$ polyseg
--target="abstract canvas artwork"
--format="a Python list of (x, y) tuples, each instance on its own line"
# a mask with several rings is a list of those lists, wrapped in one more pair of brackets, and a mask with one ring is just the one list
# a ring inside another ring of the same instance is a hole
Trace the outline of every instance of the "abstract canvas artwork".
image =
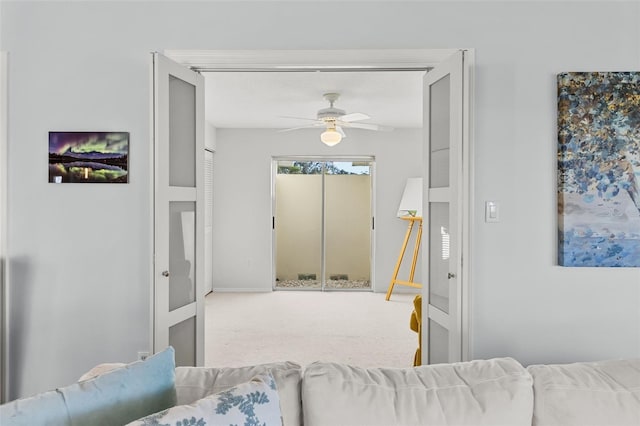
[(128, 183), (128, 175), (129, 132), (49, 132), (49, 182), (56, 183)]
[(559, 243), (558, 250), (559, 264), (563, 266), (595, 267), (640, 267), (640, 72), (576, 72), (558, 74), (558, 226)]

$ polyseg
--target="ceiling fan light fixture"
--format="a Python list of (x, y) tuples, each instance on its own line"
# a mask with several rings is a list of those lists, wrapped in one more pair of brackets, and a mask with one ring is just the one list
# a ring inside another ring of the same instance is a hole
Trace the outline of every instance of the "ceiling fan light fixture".
[(330, 103), (329, 107), (318, 110), (316, 119), (286, 116), (282, 118), (291, 118), (311, 121), (314, 123), (306, 125), (279, 130), (279, 132), (284, 132), (306, 128), (315, 128), (322, 127), (326, 129), (321, 135), (321, 141), (328, 146), (333, 146), (339, 143), (346, 135), (342, 128), (356, 128), (377, 131), (387, 131), (394, 130), (390, 127), (371, 123), (360, 123), (359, 121), (371, 118), (366, 114), (358, 112), (352, 112), (347, 114), (344, 110), (334, 107), (334, 104), (340, 95), (337, 93), (325, 93), (324, 98)]
[(334, 128), (329, 128), (321, 134), (321, 141), (326, 145), (331, 147), (336, 145), (341, 141), (342, 137), (342, 135)]

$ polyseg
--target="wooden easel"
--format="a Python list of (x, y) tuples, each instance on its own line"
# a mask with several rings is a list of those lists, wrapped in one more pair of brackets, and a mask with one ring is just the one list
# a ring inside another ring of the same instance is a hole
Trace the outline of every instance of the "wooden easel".
[[(417, 262), (421, 239), (422, 231), (422, 217), (408, 216), (403, 216), (399, 218), (409, 222), (408, 228), (405, 237), (394, 271), (386, 296), (386, 301), (389, 300), (395, 284), (403, 285), (416, 288), (422, 288), (421, 284), (413, 282)], [(397, 278), (405, 252), (410, 238), (413, 227), (416, 222), (419, 224), (418, 231), (415, 242), (413, 257), (408, 281), (397, 280)]]

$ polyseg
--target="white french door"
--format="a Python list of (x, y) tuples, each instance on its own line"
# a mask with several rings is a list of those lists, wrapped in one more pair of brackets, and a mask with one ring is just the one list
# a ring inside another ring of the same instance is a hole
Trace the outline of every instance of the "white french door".
[(204, 359), (204, 134), (204, 80), (201, 75), (155, 52), (153, 56), (154, 146), (154, 299), (153, 351), (157, 352), (170, 345), (175, 348), (176, 365), (181, 366), (203, 365)]
[(458, 51), (427, 73), (424, 78), (424, 146), (425, 174), (423, 192), (423, 211), (427, 221), (427, 245), (423, 251), (423, 270), (426, 274), (423, 290), (423, 309), (422, 332), (423, 362), (431, 364), (462, 361), (466, 357), (463, 342), (463, 280), (467, 279), (463, 267), (463, 249), (468, 228), (466, 224), (469, 206), (467, 191), (468, 173), (468, 151), (465, 147), (464, 129), (466, 109), (464, 84), (467, 80), (464, 71), (464, 51)]

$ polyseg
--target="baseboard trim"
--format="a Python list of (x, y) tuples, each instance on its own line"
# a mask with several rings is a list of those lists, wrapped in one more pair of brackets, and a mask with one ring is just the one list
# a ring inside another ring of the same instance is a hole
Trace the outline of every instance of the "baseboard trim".
[(227, 287), (223, 288), (221, 288), (214, 287), (213, 292), (227, 293), (236, 292), (271, 292), (272, 290), (271, 288), (267, 289), (263, 287), (255, 288), (250, 287), (232, 288)]

